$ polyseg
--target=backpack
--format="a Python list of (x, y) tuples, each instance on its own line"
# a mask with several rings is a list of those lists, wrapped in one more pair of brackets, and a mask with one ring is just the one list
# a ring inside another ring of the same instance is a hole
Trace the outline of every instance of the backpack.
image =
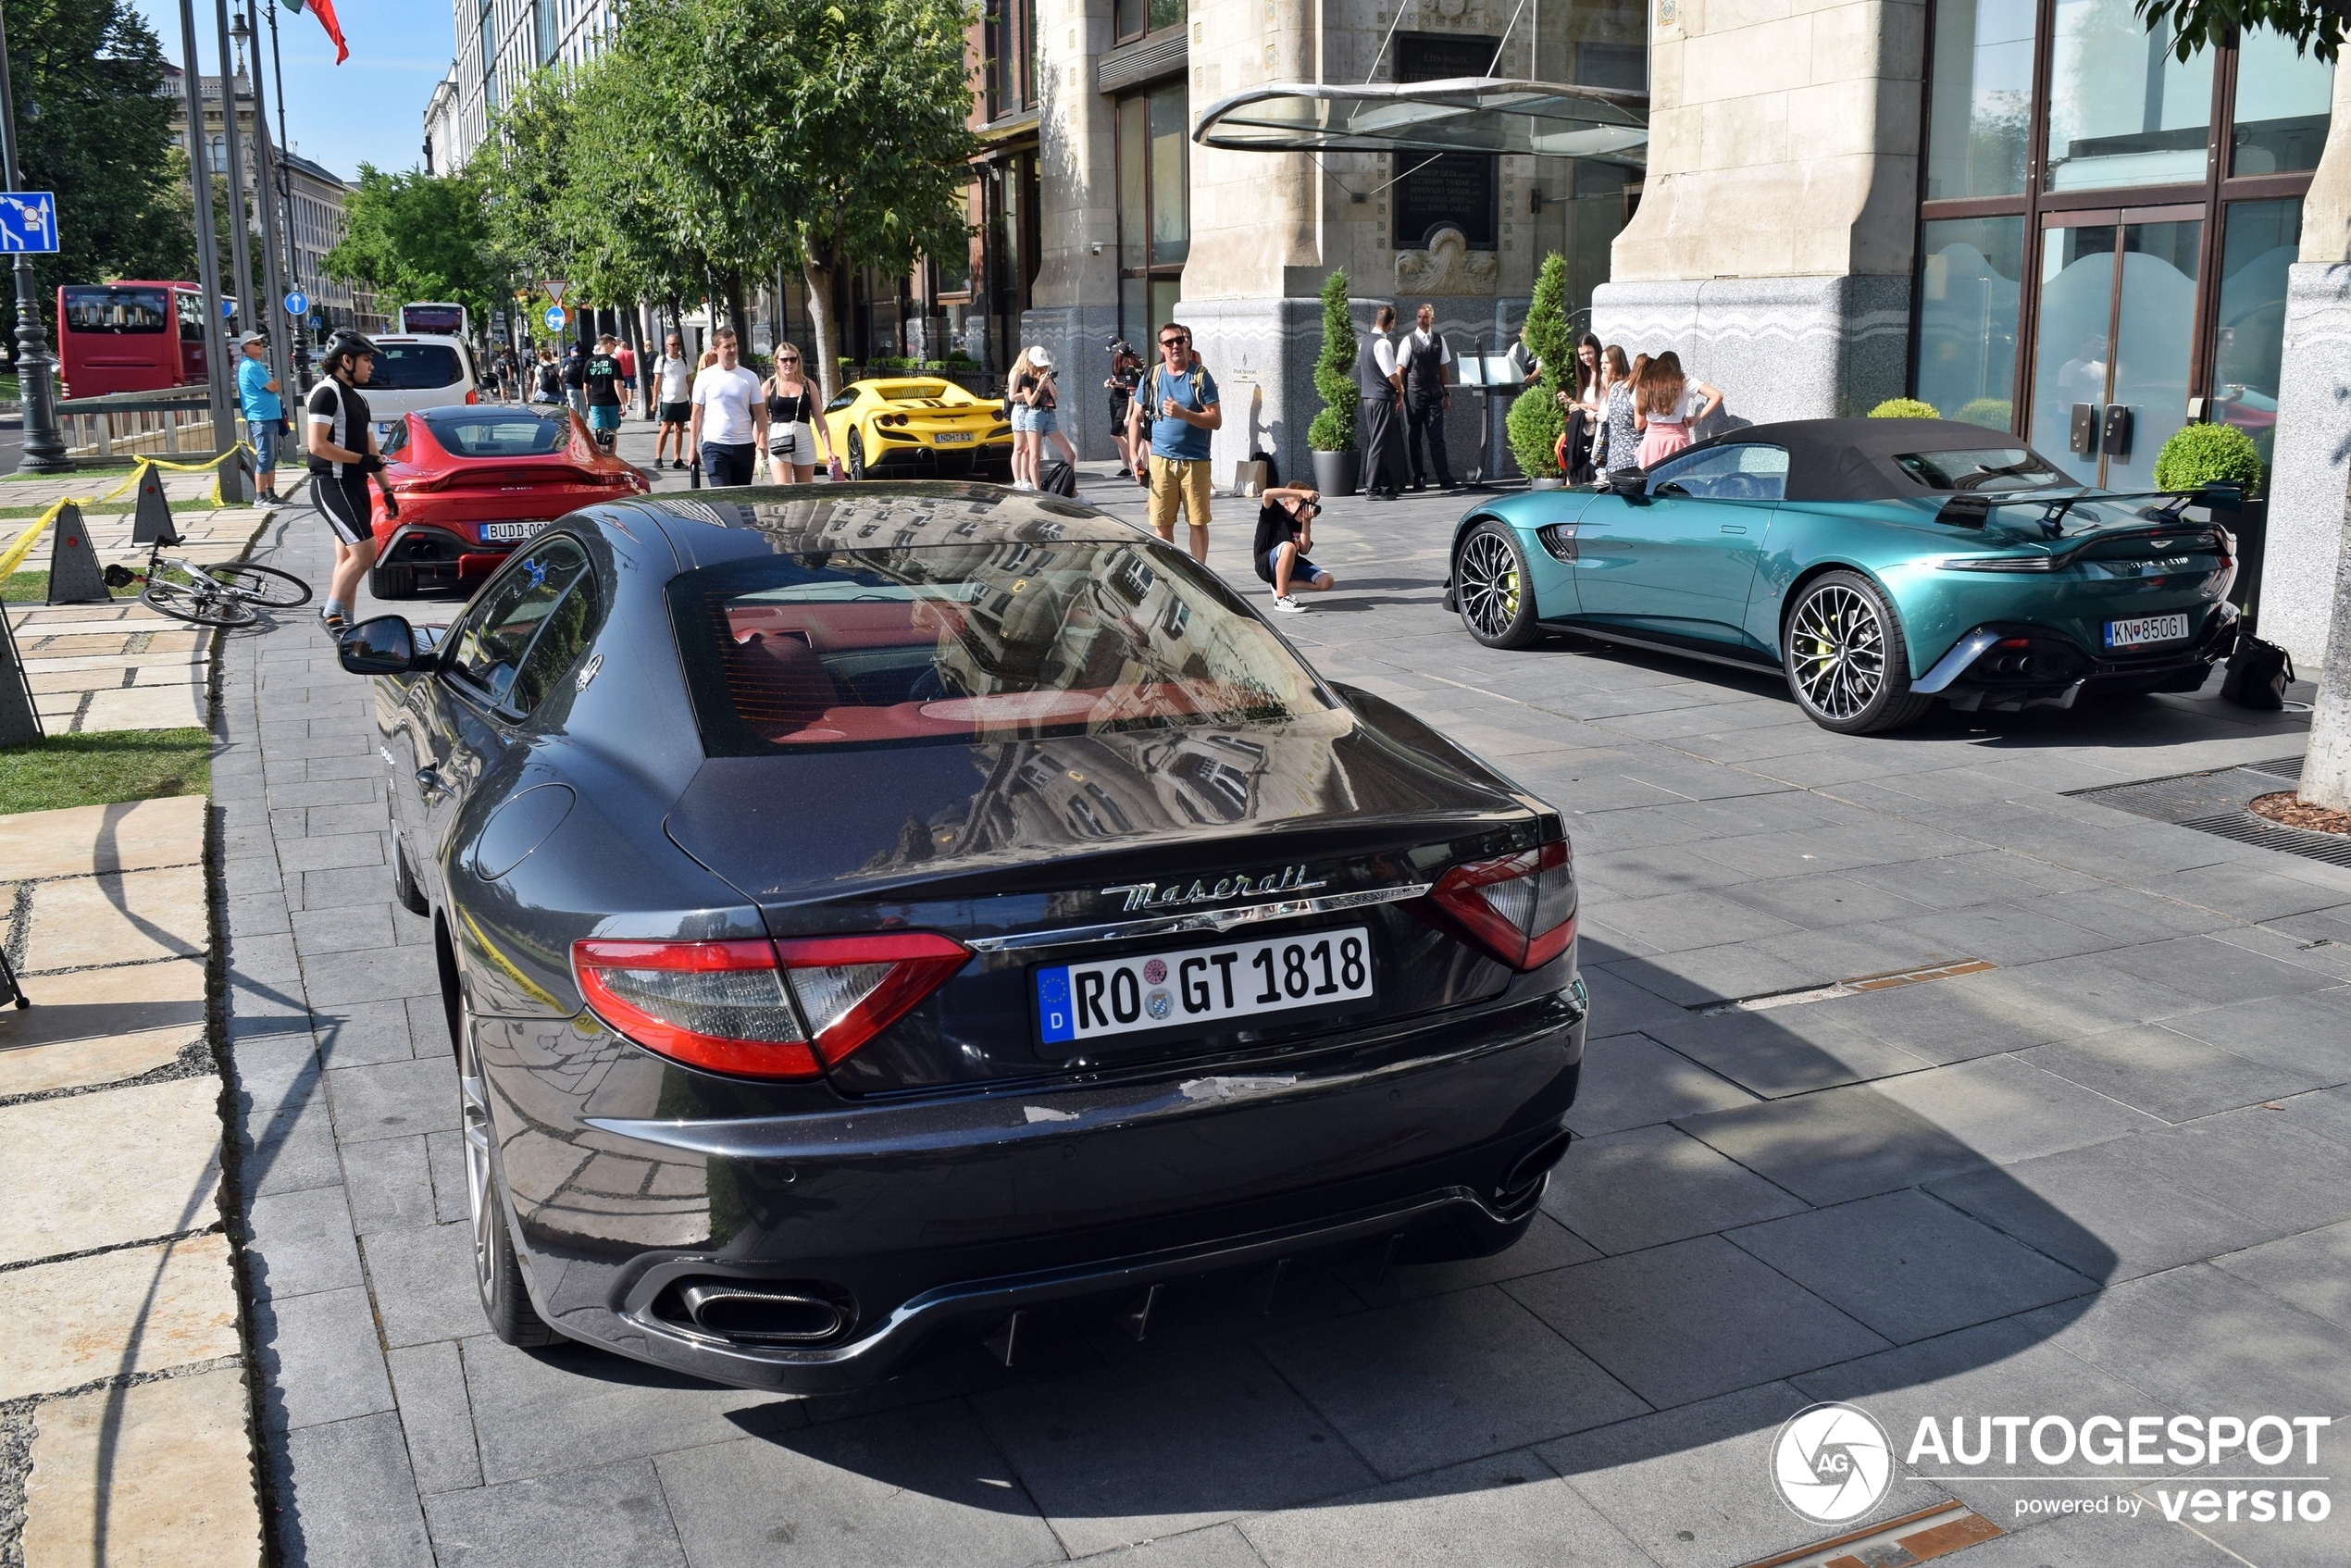
[(1039, 465), (1038, 490), (1041, 492), (1075, 498), (1077, 492), (1074, 469), (1067, 464), (1055, 459)]
[(540, 391), (550, 400), (560, 401), (563, 388), (561, 369), (554, 362), (546, 362), (541, 365), (539, 377)]
[(2220, 694), (2228, 702), (2251, 709), (2274, 711), (2283, 708), (2285, 689), (2296, 678), (2291, 657), (2284, 649), (2246, 633), (2239, 637), (2235, 651), (2229, 656)]

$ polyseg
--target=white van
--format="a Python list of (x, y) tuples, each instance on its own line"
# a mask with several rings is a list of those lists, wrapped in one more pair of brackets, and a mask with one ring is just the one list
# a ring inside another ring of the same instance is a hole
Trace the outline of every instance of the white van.
[(378, 350), (369, 380), (361, 390), (379, 428), (409, 412), (479, 402), (479, 378), (469, 345), (458, 336), (408, 334), (374, 336)]

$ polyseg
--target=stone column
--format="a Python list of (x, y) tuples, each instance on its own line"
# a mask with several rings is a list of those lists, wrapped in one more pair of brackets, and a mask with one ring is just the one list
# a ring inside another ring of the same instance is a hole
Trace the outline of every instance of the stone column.
[[(1032, 287), (1032, 305), (1022, 317), (1022, 344), (1043, 345), (1054, 355), (1061, 390), (1058, 424), (1082, 459), (1115, 458), (1106, 393), (1100, 385), (1110, 368), (1105, 345), (1116, 329), (1117, 273), (1113, 100), (1095, 91), (1095, 67), (1113, 38), (1112, 0), (1035, 0), (1039, 66), (1040, 267)], [(1059, 455), (1048, 442), (1047, 456)]]
[(2316, 678), (2324, 657), (2339, 554), (2345, 546), (2347, 484), (2351, 484), (2351, 69), (2337, 68), (2329, 136), (2304, 205), (2299, 259), (2290, 269), (2270, 486), (2259, 633), (2288, 649), (2303, 677)]
[(1594, 292), (1595, 331), (1631, 353), (1676, 350), (1688, 372), (1724, 391), (1728, 424), (1860, 414), (1904, 389), (1916, 214), (1925, 6), (1911, 0), (1792, 0), (1783, 7), (1736, 0), (1652, 0), (1651, 136), (1642, 205), (1612, 247), (1611, 280)]

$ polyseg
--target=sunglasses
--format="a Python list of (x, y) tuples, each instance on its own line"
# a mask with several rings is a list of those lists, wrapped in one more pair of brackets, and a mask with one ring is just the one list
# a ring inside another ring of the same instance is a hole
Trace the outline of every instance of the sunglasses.
[(1179, 347), (1188, 345), (1190, 340), (1187, 338), (1169, 338), (1160, 340), (1160, 345), (1163, 348)]
[(802, 362), (798, 356), (790, 355), (787, 355), (778, 357), (778, 364), (798, 364)]

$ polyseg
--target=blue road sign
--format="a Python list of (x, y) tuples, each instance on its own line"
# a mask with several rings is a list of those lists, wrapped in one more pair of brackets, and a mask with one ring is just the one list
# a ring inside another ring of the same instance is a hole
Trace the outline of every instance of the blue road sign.
[(59, 248), (54, 197), (49, 192), (0, 193), (0, 252), (56, 253)]
[(566, 312), (561, 305), (551, 305), (546, 311), (543, 317), (546, 328), (552, 331), (561, 331), (565, 327), (568, 318)]
[(224, 319), (233, 317), (236, 312), (236, 303), (234, 299), (224, 297), (221, 302), (221, 312)]
[(301, 291), (291, 291), (286, 296), (283, 303), (286, 310), (290, 316), (300, 317), (307, 312), (309, 305), (307, 298)]

